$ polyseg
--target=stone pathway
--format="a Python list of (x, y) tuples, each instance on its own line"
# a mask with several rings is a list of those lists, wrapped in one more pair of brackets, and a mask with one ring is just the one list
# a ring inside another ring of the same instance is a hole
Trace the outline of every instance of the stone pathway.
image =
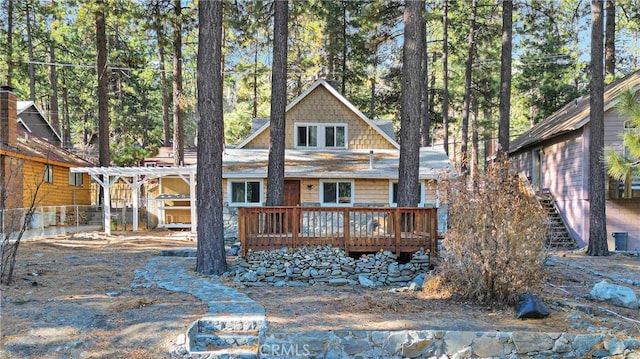
[(367, 358), (438, 357), (442, 358), (471, 357), (538, 358), (580, 357), (589, 353), (599, 357), (623, 354), (627, 358), (640, 359), (640, 340), (601, 334), (538, 333), (532, 332), (479, 332), (423, 330), (409, 331), (355, 331), (347, 330), (320, 332), (316, 331), (297, 333), (266, 333), (265, 309), (242, 293), (219, 283), (215, 277), (199, 275), (192, 271), (194, 259), (188, 251), (153, 258), (143, 269), (136, 270), (132, 288), (156, 286), (167, 290), (191, 294), (208, 304), (209, 311), (207, 315), (191, 324), (188, 330), (171, 349), (171, 357), (216, 359), (221, 358), (339, 358), (358, 357)]
[(265, 315), (265, 309), (247, 296), (239, 291), (221, 284), (214, 277), (199, 275), (191, 270), (196, 260), (191, 257), (159, 256), (149, 261), (144, 269), (137, 270), (133, 283), (132, 288), (155, 286), (166, 290), (190, 294), (208, 304), (209, 310), (207, 316), (220, 315)]

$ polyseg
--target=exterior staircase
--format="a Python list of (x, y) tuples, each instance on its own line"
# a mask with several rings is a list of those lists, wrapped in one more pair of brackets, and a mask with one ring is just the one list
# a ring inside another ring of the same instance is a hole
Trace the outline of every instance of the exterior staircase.
[(549, 221), (549, 231), (546, 244), (548, 248), (555, 249), (570, 249), (575, 248), (575, 241), (572, 237), (563, 219), (560, 214), (555, 202), (553, 195), (549, 193), (545, 193), (537, 195), (537, 197), (539, 202), (548, 215)]
[(234, 358), (251, 359), (259, 357), (260, 344), (266, 331), (266, 323), (263, 315), (218, 315), (204, 317), (194, 322), (187, 331), (187, 350), (191, 358), (205, 358), (209, 359), (226, 358)]

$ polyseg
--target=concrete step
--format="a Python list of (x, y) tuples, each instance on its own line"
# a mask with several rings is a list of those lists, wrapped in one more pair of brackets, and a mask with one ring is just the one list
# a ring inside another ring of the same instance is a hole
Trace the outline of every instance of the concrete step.
[(203, 317), (193, 323), (187, 331), (187, 350), (191, 358), (259, 358), (260, 344), (266, 330), (266, 318), (262, 315), (241, 315), (219, 315)]

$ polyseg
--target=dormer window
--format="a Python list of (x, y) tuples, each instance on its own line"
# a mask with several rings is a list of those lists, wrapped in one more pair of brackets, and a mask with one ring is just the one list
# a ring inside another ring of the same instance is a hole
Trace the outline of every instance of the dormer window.
[(298, 123), (296, 123), (295, 126), (295, 138), (294, 140), (297, 148), (347, 148), (347, 124)]

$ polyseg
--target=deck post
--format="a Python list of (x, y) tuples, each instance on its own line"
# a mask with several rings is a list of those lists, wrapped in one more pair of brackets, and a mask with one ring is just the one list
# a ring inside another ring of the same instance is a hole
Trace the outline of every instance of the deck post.
[(402, 229), (402, 212), (400, 206), (395, 209), (395, 249), (396, 257), (398, 257), (400, 253), (399, 252), (401, 243)]
[(247, 251), (246, 230), (245, 214), (246, 215), (244, 208), (240, 207), (242, 208), (238, 208), (238, 238), (241, 244), (241, 251), (242, 257), (245, 257)]
[(430, 258), (433, 256), (437, 257), (438, 255), (438, 239), (437, 216), (437, 209), (433, 208), (430, 212), (431, 218), (430, 241), (431, 239), (431, 252), (429, 256)]
[(347, 256), (349, 256), (350, 242), (350, 211), (348, 208), (343, 210), (343, 239), (344, 243), (343, 244), (346, 257)]
[(293, 244), (292, 242), (293, 249), (297, 249), (298, 245), (300, 226), (300, 208), (296, 206), (297, 207), (293, 207), (293, 213), (290, 219), (294, 222), (291, 224), (292, 232), (292, 238)]

